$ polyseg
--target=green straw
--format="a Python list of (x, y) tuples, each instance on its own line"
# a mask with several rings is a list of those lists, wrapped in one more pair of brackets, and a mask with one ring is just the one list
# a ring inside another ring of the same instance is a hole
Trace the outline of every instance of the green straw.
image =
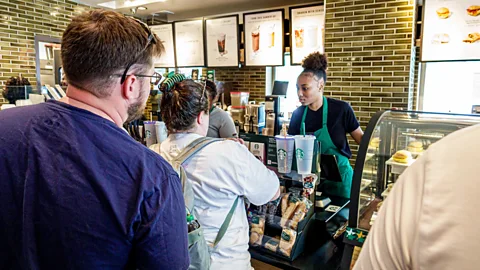
[(305, 135), (305, 123), (303, 122), (301, 126), (301, 136), (302, 134), (305, 138), (306, 133)]

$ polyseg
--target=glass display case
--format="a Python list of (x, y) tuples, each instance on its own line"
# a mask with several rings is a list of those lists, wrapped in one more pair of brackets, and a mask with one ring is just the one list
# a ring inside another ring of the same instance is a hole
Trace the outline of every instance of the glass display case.
[(463, 128), (480, 123), (480, 116), (406, 111), (383, 111), (374, 115), (368, 125), (358, 152), (354, 172), (351, 194), (350, 210), (348, 226), (346, 230), (344, 240), (346, 244), (342, 264), (342, 269), (352, 269), (359, 251), (365, 240), (372, 225), (375, 221), (377, 213), (381, 206), (383, 201), (388, 195), (391, 189), (403, 171), (416, 161), (429, 147), (449, 134)]

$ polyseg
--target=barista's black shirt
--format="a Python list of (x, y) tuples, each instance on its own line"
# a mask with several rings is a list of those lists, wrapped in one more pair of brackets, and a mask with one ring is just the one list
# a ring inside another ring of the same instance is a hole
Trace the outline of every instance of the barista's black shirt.
[[(347, 139), (346, 134), (354, 131), (359, 127), (359, 123), (351, 106), (346, 102), (339, 100), (327, 98), (328, 106), (328, 113), (327, 126), (329, 134), (334, 144), (344, 156), (350, 158), (352, 154)], [(305, 121), (306, 133), (313, 133), (322, 128), (323, 110), (323, 106), (316, 111), (308, 109), (307, 115)], [(300, 131), (301, 123), (305, 107), (303, 106), (296, 109), (293, 113), (289, 127), (288, 134), (293, 135), (299, 135)]]

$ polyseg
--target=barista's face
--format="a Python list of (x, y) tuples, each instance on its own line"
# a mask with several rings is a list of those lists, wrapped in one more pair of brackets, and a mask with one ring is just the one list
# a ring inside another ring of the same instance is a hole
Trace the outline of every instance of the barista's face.
[(314, 74), (310, 73), (303, 73), (298, 77), (296, 86), (297, 88), (297, 93), (299, 100), (303, 106), (307, 106), (317, 101), (323, 97), (324, 82), (323, 78), (317, 78)]

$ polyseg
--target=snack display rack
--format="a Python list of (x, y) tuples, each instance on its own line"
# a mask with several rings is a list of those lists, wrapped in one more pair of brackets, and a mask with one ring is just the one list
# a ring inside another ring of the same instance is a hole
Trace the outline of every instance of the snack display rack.
[[(293, 261), (304, 251), (306, 235), (311, 226), (311, 220), (314, 213), (314, 207), (312, 201), (303, 195), (306, 192), (297, 186), (293, 186), (288, 189), (289, 192), (283, 193), (276, 201), (270, 202), (262, 206), (250, 206), (248, 213), (250, 228), (250, 248), (259, 249), (277, 258)], [(317, 178), (313, 174), (310, 178)]]
[[(419, 158), (428, 147), (451, 133), (463, 128), (480, 123), (480, 116), (435, 113), (408, 111), (383, 111), (375, 114), (369, 122), (357, 155), (354, 171), (351, 194), (349, 220), (344, 239), (345, 245), (342, 261), (341, 269), (348, 269), (352, 268), (371, 227), (384, 200), (402, 173)], [(407, 151), (415, 149), (414, 153)], [(395, 155), (400, 151), (401, 155)]]

